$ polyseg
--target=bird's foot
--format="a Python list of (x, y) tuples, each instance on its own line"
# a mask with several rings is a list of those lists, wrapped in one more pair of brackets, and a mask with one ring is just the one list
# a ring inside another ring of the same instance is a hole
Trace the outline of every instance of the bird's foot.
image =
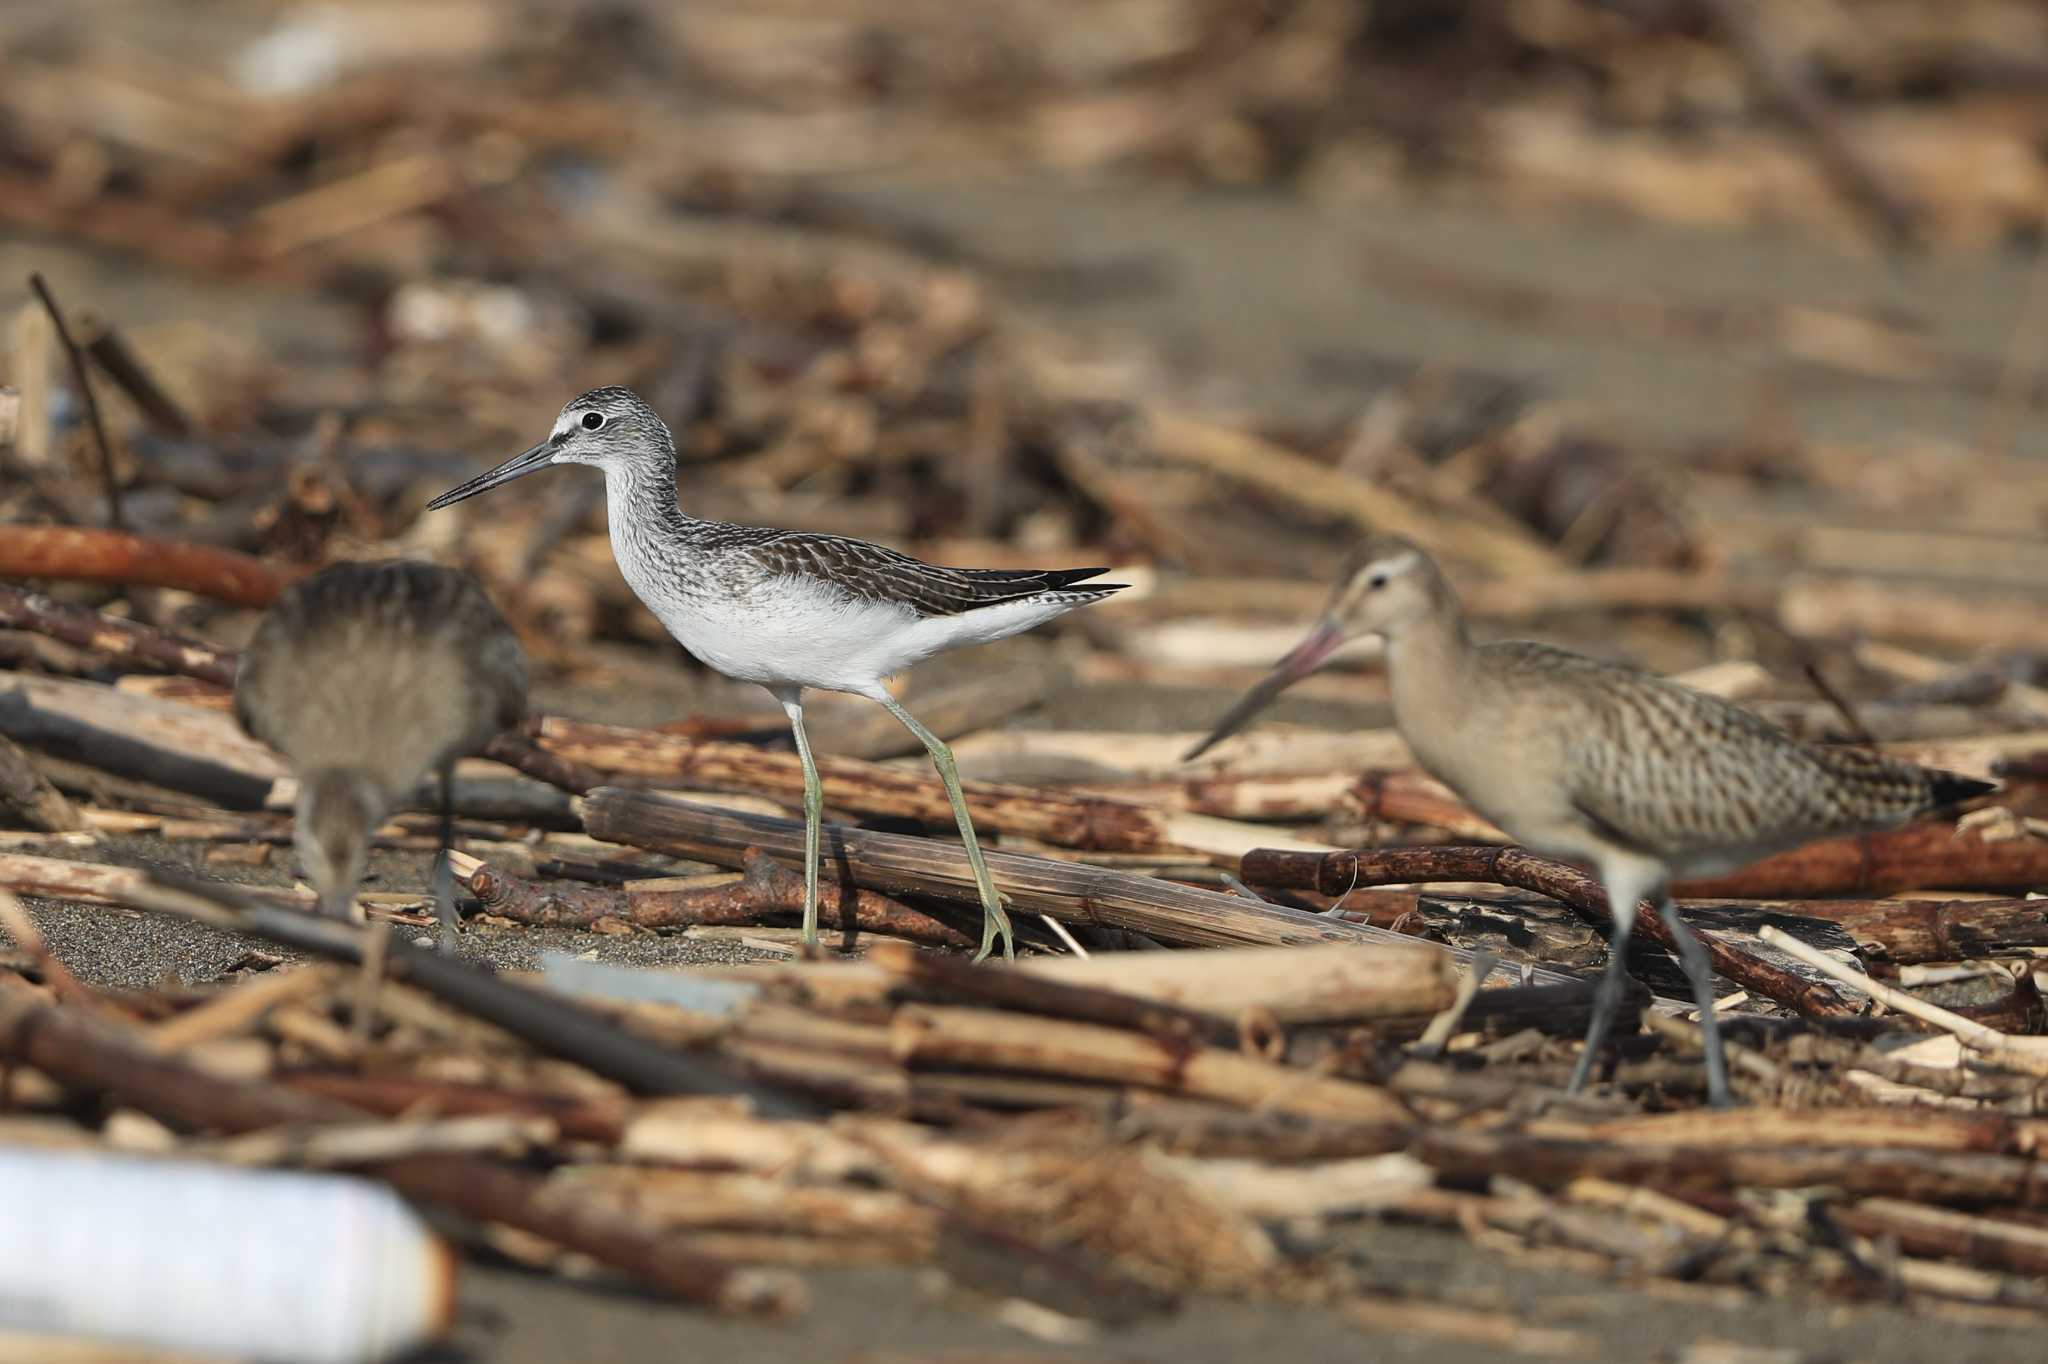
[(1014, 963), (1015, 959), (1013, 932), (1010, 920), (1004, 908), (1005, 898), (990, 885), (983, 885), (984, 930), (981, 945), (973, 960), (976, 965), (988, 959), (996, 941), (1000, 936), (1005, 961)]

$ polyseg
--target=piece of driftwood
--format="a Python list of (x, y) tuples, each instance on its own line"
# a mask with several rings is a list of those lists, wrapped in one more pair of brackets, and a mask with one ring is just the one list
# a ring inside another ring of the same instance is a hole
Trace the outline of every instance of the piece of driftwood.
[(1521, 1134), (1434, 1127), (1418, 1132), (1410, 1151), (1444, 1176), (1461, 1180), (1510, 1170), (1518, 1180), (1549, 1188), (1586, 1176), (1671, 1190), (1724, 1191), (1736, 1187), (1769, 1188), (1833, 1187), (1849, 1193), (1969, 1206), (2048, 1207), (2048, 1192), (2031, 1157), (1890, 1147), (1626, 1145)]
[(1772, 900), (1766, 905), (1689, 900), (1688, 907), (1709, 907), (1722, 914), (1753, 916), (1761, 920), (1791, 917), (1825, 920), (1838, 924), (1867, 956), (1900, 964), (1933, 963), (1975, 959), (2048, 946), (2048, 901), (2021, 899), (1976, 899), (1940, 900), (1891, 898), (1864, 900), (1810, 899)]
[[(519, 878), (458, 853), (457, 871), (488, 912), (522, 923), (559, 927), (587, 927), (606, 917), (646, 928), (753, 924), (802, 912), (803, 885), (801, 876), (755, 849), (743, 855), (743, 875), (711, 884), (677, 887), (665, 880), (634, 883), (622, 888), (537, 883)], [(953, 947), (973, 947), (975, 940), (945, 923), (877, 892), (823, 879), (819, 893), (821, 923), (847, 931), (884, 934)]]
[(1829, 976), (1858, 988), (1885, 1006), (1954, 1034), (1967, 1047), (1997, 1064), (2029, 1075), (2048, 1076), (2048, 1038), (2029, 1036), (2016, 1037), (1872, 979), (1853, 968), (1817, 952), (1772, 928), (1765, 928), (1761, 936)]
[(50, 751), (113, 773), (206, 798), (233, 810), (262, 809), (288, 772), (271, 750), (244, 735), (229, 716), (152, 698), (132, 695), (94, 683), (0, 673), (0, 732), (27, 746)]
[(10, 811), (30, 828), (48, 832), (63, 832), (84, 828), (84, 822), (69, 801), (57, 791), (20, 748), (9, 739), (0, 736), (0, 806)]
[[(1166, 940), (1201, 946), (1288, 946), (1340, 942), (1392, 942), (1411, 949), (1416, 940), (1367, 926), (1100, 867), (990, 850), (986, 862), (999, 890), (1019, 909), (1101, 927), (1130, 929)], [(737, 867), (750, 847), (784, 859), (801, 854), (803, 825), (797, 821), (748, 814), (625, 788), (607, 787), (585, 797), (585, 828), (595, 838)], [(840, 878), (894, 893), (916, 892), (973, 904), (975, 891), (964, 849), (940, 841), (826, 825), (824, 855)], [(1553, 984), (1568, 979), (1557, 972), (1543, 975)]]
[(77, 581), (179, 589), (234, 605), (265, 607), (303, 572), (240, 553), (198, 544), (147, 537), (114, 530), (71, 527), (13, 526), (0, 541), (0, 576)]
[[(551, 1053), (572, 1060), (640, 1092), (658, 1094), (745, 1094), (766, 1113), (809, 1114), (812, 1106), (767, 1085), (749, 1082), (717, 1064), (648, 1042), (617, 1028), (611, 1019), (571, 1000), (518, 984), (476, 964), (395, 941), (389, 945), (386, 971)], [(360, 962), (368, 930), (277, 906), (310, 904), (312, 897), (195, 880), (170, 881), (144, 872), (0, 852), (0, 887), (27, 893), (176, 914), (343, 962)]]
[(1458, 975), (1448, 954), (1411, 938), (1397, 941), (1278, 949), (1245, 948), (1189, 953), (1101, 953), (1089, 958), (1036, 958), (1020, 963), (1015, 973), (1157, 1001), (1219, 1019), (1237, 1021), (1249, 1011), (1259, 1011), (1280, 1022), (1342, 1022), (1435, 1014), (1452, 1003)]
[(1254, 1059), (1187, 1040), (1170, 1041), (1117, 1029), (1063, 1020), (1034, 1018), (1001, 1011), (944, 1006), (908, 1005), (898, 1011), (889, 1030), (894, 1058), (909, 1066), (979, 1067), (1135, 1084), (1251, 1108), (1370, 1123), (1399, 1123), (1409, 1118), (1404, 1106), (1385, 1090)]
[(2048, 1228), (1992, 1216), (1970, 1214), (1889, 1197), (1875, 1197), (1828, 1209), (1826, 1215), (1833, 1223), (1857, 1235), (1891, 1239), (1909, 1253), (1958, 1259), (1980, 1266), (2036, 1276), (2048, 1274)]
[[(1352, 886), (1438, 881), (1485, 882), (1535, 891), (1561, 901), (1596, 925), (1610, 922), (1605, 892), (1596, 881), (1580, 870), (1508, 846), (1397, 849), (1320, 855), (1261, 849), (1246, 855), (1241, 872), (1253, 884), (1340, 894)], [(1809, 1017), (1850, 1017), (1857, 1010), (1822, 979), (1807, 979), (1786, 968), (1733, 948), (1710, 933), (1699, 934), (1715, 971), (1746, 989)], [(1669, 933), (1649, 902), (1637, 905), (1635, 931), (1669, 949)]]
[(2021, 890), (2048, 883), (2048, 842), (2034, 837), (1993, 838), (1943, 822), (1927, 822), (1892, 831), (1816, 843), (1763, 860), (1725, 876), (1678, 882), (1673, 891), (1687, 898), (1814, 898), (1842, 895), (1872, 898), (1914, 888), (1969, 890)]
[(1530, 1129), (1533, 1134), (1634, 1145), (1693, 1147), (1834, 1146), (2036, 1155), (2048, 1137), (2048, 1121), (1993, 1112), (1952, 1112), (1918, 1108), (1856, 1108), (1853, 1121), (1846, 1120), (1842, 1108), (1772, 1108), (1705, 1110), (1633, 1115), (1586, 1124), (1555, 1120)]
[(884, 943), (869, 954), (871, 962), (909, 986), (921, 986), (941, 996), (1140, 1032), (1169, 1041), (1234, 1042), (1237, 1029), (1223, 1018), (1156, 999), (1019, 971), (969, 964), (934, 954), (917, 952), (904, 943)]
[[(962, 786), (977, 829), (1024, 834), (1059, 846), (1114, 851), (1190, 851), (1219, 856), (1237, 856), (1271, 832), (1204, 816), (1158, 810), (1131, 803), (1042, 790), (967, 782)], [(642, 778), (774, 794), (793, 803), (801, 799), (803, 776), (797, 756), (745, 746), (547, 717), (540, 723), (539, 740), (547, 750), (589, 765)], [(829, 805), (944, 825), (952, 821), (951, 807), (937, 778), (850, 759), (820, 756), (817, 761)]]
[[(473, 1156), (413, 1156), (368, 1167), (407, 1196), (475, 1218), (512, 1226), (588, 1255), (679, 1297), (731, 1311), (787, 1315), (803, 1302), (799, 1285), (773, 1274), (741, 1270), (697, 1252), (685, 1240), (662, 1234), (609, 1210), (597, 1211), (554, 1196), (545, 1180), (514, 1166)], [(167, 1123), (203, 1130), (245, 1134), (286, 1125), (330, 1125), (361, 1122), (362, 1112), (337, 1102), (266, 1085), (225, 1080), (155, 1051), (103, 1022), (42, 1004), (32, 993), (0, 983), (0, 1052), (87, 1094), (108, 1094)]]

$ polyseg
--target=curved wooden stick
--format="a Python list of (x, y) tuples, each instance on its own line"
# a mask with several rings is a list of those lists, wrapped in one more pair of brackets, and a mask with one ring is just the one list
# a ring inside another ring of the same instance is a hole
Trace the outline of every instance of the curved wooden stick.
[[(1324, 854), (1262, 849), (1246, 854), (1240, 872), (1251, 883), (1338, 895), (1356, 887), (1436, 881), (1483, 882), (1533, 891), (1559, 900), (1588, 921), (1603, 927), (1611, 921), (1605, 891), (1595, 879), (1571, 866), (1541, 858), (1519, 848), (1486, 846), (1410, 848)], [(1702, 934), (1714, 970), (1745, 988), (1808, 1017), (1855, 1017), (1859, 1010), (1828, 985), (1803, 979), (1789, 971)], [(1643, 902), (1636, 906), (1636, 931), (1671, 949), (1671, 935), (1651, 904)]]

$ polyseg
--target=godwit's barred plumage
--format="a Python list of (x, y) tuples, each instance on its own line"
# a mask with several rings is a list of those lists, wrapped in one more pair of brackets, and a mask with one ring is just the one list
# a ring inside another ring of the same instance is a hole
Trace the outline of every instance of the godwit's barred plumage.
[(1717, 874), (1819, 838), (1892, 827), (1992, 787), (1858, 750), (1802, 743), (1737, 706), (1641, 671), (1530, 642), (1472, 643), (1452, 588), (1426, 553), (1399, 537), (1374, 536), (1358, 549), (1316, 627), (1189, 757), (1233, 732), (1284, 686), (1314, 670), (1345, 638), (1383, 635), (1395, 719), (1418, 762), (1516, 840), (1539, 852), (1593, 865), (1608, 891), (1614, 922), (1611, 955), (1571, 1086), (1583, 1087), (1622, 992), (1625, 946), (1638, 900), (1654, 894), (1692, 982), (1706, 1035), (1710, 1098), (1727, 1102), (1725, 1074), (1712, 1013), (1712, 982), (1705, 951), (1678, 918), (1665, 890), (1670, 879)]
[(605, 474), (610, 534), (615, 560), (631, 588), (689, 653), (726, 676), (761, 684), (778, 697), (790, 721), (806, 785), (805, 940), (815, 945), (822, 790), (803, 724), (802, 691), (811, 688), (860, 694), (886, 706), (926, 747), (944, 783), (974, 872), (986, 917), (982, 954), (1000, 937), (1006, 956), (1013, 954), (1009, 921), (987, 872), (947, 746), (911, 716), (885, 688), (885, 679), (942, 650), (1008, 637), (1111, 594), (1122, 584), (1090, 582), (1103, 568), (1044, 571), (968, 570), (934, 566), (874, 544), (837, 536), (739, 525), (690, 517), (679, 505), (673, 437), (658, 415), (628, 389), (604, 386), (565, 404), (548, 439), (497, 468), (432, 500), (439, 509), (555, 464), (593, 464)]
[(238, 665), (234, 710), (245, 731), (284, 754), (300, 783), (294, 833), (302, 862), (328, 913), (346, 915), (362, 870), (368, 838), (389, 811), (431, 773), (440, 777), (444, 844), (435, 872), (444, 946), (452, 940), (454, 917), (446, 849), (453, 765), (523, 719), (528, 683), (523, 655), (510, 629), (472, 576), (426, 563), (394, 562), (336, 564), (292, 586), (269, 610)]

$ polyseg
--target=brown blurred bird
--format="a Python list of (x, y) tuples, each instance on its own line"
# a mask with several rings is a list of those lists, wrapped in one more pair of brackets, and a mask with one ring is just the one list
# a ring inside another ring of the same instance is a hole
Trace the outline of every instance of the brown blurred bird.
[(1609, 959), (1570, 1088), (1583, 1088), (1623, 992), (1625, 947), (1640, 899), (1654, 895), (1700, 1007), (1710, 1101), (1724, 1105), (1729, 1097), (1713, 1007), (1712, 974), (1704, 948), (1678, 917), (1666, 889), (1671, 879), (1716, 875), (1816, 839), (1893, 827), (1994, 787), (1855, 749), (1801, 743), (1748, 711), (1646, 672), (1531, 642), (1472, 643), (1456, 596), (1437, 566), (1421, 549), (1401, 537), (1377, 535), (1358, 548), (1310, 634), (1186, 756), (1191, 759), (1236, 730), (1288, 685), (1311, 672), (1346, 640), (1369, 633), (1383, 636), (1395, 721), (1420, 765), (1513, 838), (1539, 853), (1592, 866), (1607, 890), (1613, 919)]
[(473, 576), (422, 562), (336, 564), (294, 585), (271, 607), (239, 662), (234, 712), (245, 731), (284, 754), (299, 782), (294, 834), (298, 854), (326, 913), (346, 918), (362, 873), (369, 839), (389, 811), (432, 773), (440, 778), (443, 841), (434, 876), (444, 949), (452, 946), (455, 921), (448, 851), (452, 832), (452, 767), (524, 717), (527, 686), (526, 664), (515, 637)]

